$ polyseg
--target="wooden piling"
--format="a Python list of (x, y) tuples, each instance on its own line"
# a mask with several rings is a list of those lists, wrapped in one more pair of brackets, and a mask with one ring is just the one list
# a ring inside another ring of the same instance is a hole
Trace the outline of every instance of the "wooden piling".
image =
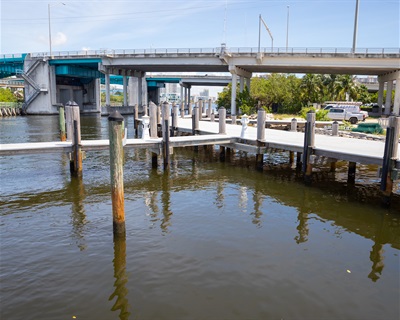
[(226, 109), (223, 107), (222, 107), (218, 109), (219, 117), (219, 134), (226, 134)]
[(356, 162), (349, 162), (348, 173), (348, 180), (347, 178), (348, 185), (353, 185), (355, 184), (356, 168)]
[(66, 132), (65, 115), (64, 106), (60, 106), (59, 109), (59, 117), (60, 135), (60, 140), (62, 141), (66, 141)]
[[(260, 147), (265, 139), (265, 127), (266, 113), (264, 109), (259, 109), (257, 115), (257, 145)], [(261, 154), (257, 153), (256, 156), (256, 169), (259, 170), (263, 170), (264, 160), (264, 154)]]
[(168, 102), (164, 102), (162, 106), (162, 121), (163, 147), (163, 154), (164, 166), (164, 170), (168, 170), (169, 168), (169, 158), (170, 154), (169, 145), (170, 132), (169, 125), (170, 110)]
[(158, 108), (157, 105), (152, 102), (150, 102), (149, 105), (150, 123), (150, 138), (157, 138), (157, 120), (158, 122), (157, 112)]
[(199, 108), (197, 103), (193, 109), (192, 118), (192, 133), (193, 135), (197, 135), (198, 134), (199, 126)]
[(312, 110), (307, 113), (307, 121), (305, 129), (304, 139), (303, 156), (302, 170), (304, 174), (304, 179), (306, 183), (311, 183), (312, 173), (312, 163), (310, 160), (313, 150), (315, 146), (315, 115), (316, 117), (315, 111)]
[(208, 103), (207, 116), (210, 120), (211, 117), (212, 111), (212, 100), (210, 99), (209, 98)]
[(73, 151), (70, 157), (70, 170), (71, 176), (78, 177), (82, 177), (82, 160), (81, 141), (80, 118), (80, 110), (78, 105), (74, 102), (69, 101), (65, 106), (67, 127), (67, 141), (72, 141), (72, 147)]
[(139, 122), (138, 108), (139, 110), (138, 104), (135, 104), (134, 107), (134, 134), (137, 139), (139, 136), (139, 127), (140, 121)]
[(390, 116), (388, 126), (386, 130), (386, 136), (384, 153), (383, 160), (381, 182), (381, 189), (383, 197), (382, 202), (384, 206), (389, 207), (391, 200), (393, 188), (393, 182), (399, 175), (399, 171), (395, 168), (395, 164), (398, 157), (398, 150), (400, 131), (400, 116)]
[(124, 200), (123, 164), (123, 155), (122, 132), (122, 124), (124, 119), (118, 111), (114, 111), (108, 118), (109, 124), (110, 164), (111, 186), (112, 209), (113, 217), (113, 230), (114, 234), (123, 235), (125, 234), (125, 223)]
[(336, 121), (334, 121), (332, 125), (332, 136), (338, 136), (339, 126), (338, 122)]
[(178, 127), (178, 123), (179, 107), (173, 103), (172, 108), (172, 121), (171, 136), (174, 136), (176, 131)]
[(294, 118), (291, 120), (291, 130), (289, 131), (296, 132), (297, 132), (297, 120), (298, 119)]

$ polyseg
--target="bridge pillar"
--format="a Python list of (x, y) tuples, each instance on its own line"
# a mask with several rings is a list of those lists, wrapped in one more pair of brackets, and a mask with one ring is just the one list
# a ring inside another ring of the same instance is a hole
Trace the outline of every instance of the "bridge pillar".
[(246, 78), (246, 85), (249, 92), (250, 92), (250, 86), (251, 78)]
[[(236, 98), (237, 80), (237, 75), (238, 74), (234, 73), (232, 75), (232, 81), (231, 98), (231, 115), (232, 117), (236, 117)], [(236, 123), (231, 123), (234, 124)]]
[(123, 106), (128, 106), (127, 93), (127, 91), (128, 79), (126, 75), (124, 75), (123, 78)]
[(110, 106), (110, 75), (111, 74), (107, 73), (105, 75), (105, 84), (106, 102), (106, 106)]
[(382, 114), (383, 97), (384, 89), (384, 81), (378, 78), (379, 87), (378, 92), (378, 102), (379, 110), (379, 114)]
[(389, 80), (387, 83), (386, 97), (385, 104), (385, 115), (390, 115), (391, 111), (391, 101), (393, 86), (393, 80)]
[(240, 83), (240, 92), (242, 93), (244, 89), (244, 77), (242, 76), (241, 75), (239, 79)]
[(394, 101), (393, 113), (398, 116), (400, 115), (400, 76), (399, 74), (396, 80), (396, 85)]

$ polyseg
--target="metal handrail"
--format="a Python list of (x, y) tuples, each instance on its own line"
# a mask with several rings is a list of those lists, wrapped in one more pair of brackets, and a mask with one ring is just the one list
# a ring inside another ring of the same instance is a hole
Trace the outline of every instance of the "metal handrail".
[[(240, 55), (245, 54), (256, 55), (258, 52), (258, 48), (254, 47), (234, 47), (230, 48), (161, 48), (139, 49), (111, 49), (89, 50), (52, 52), (52, 57), (56, 58), (60, 57), (79, 56), (119, 56), (130, 55), (128, 56), (151, 55), (162, 55), (166, 54), (170, 55), (197, 54), (214, 55), (219, 54), (222, 52), (227, 52)], [(315, 47), (292, 47), (288, 48), (284, 47), (276, 47), (272, 49), (269, 47), (259, 49), (263, 54), (282, 55), (312, 54), (317, 55), (332, 54), (364, 56), (400, 55), (400, 48), (358, 48), (354, 54), (351, 48)], [(49, 52), (40, 52), (38, 53), (31, 53), (31, 57), (49, 57)], [(6, 58), (6, 54), (2, 56)]]

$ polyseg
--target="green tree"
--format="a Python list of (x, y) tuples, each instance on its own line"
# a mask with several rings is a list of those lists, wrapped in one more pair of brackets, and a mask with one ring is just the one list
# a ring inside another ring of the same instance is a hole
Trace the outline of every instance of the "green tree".
[(17, 98), (14, 95), (10, 89), (0, 88), (0, 102), (17, 102)]

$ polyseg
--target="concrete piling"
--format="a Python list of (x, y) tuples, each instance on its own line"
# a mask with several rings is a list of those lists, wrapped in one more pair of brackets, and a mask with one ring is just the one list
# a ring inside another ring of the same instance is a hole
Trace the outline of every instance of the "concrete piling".
[(113, 220), (113, 230), (114, 234), (125, 235), (125, 223), (124, 200), (123, 162), (123, 146), (122, 142), (123, 136), (122, 127), (124, 119), (118, 111), (114, 111), (108, 118), (109, 123), (110, 163), (111, 187), (112, 208)]

